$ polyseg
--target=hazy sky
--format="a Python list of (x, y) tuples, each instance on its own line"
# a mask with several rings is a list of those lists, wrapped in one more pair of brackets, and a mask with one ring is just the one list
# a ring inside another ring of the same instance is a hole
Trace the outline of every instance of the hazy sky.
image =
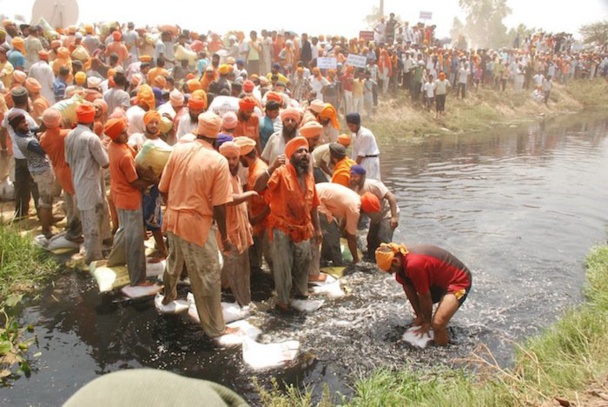
[[(263, 28), (290, 30), (312, 34), (339, 34), (352, 37), (365, 28), (364, 17), (372, 12), (372, 7), (379, 4), (378, 0), (337, 1), (319, 0), (294, 1), (290, 0), (257, 2), (249, 0), (212, 1), (176, 0), (161, 1), (115, 0), (78, 0), (80, 22), (115, 20), (120, 21), (134, 21), (136, 25), (155, 24), (175, 24), (200, 32), (210, 30), (224, 32), (233, 29), (246, 30)], [(580, 0), (565, 2), (554, 2), (530, 0), (506, 0), (513, 13), (504, 21), (508, 28), (522, 23), (529, 27), (543, 28), (549, 32), (563, 31), (576, 33), (581, 25), (608, 18), (608, 0)], [(424, 6), (413, 5), (412, 1), (394, 0), (384, 0), (385, 14), (392, 12), (411, 23), (419, 22), (419, 11), (432, 12), (431, 24), (436, 24), (439, 37), (447, 36), (455, 16), (463, 17), (457, 0), (428, 0), (418, 2)], [(0, 11), (11, 17), (15, 14), (21, 14), (29, 21), (35, 0), (0, 0)], [(52, 4), (68, 0), (44, 0)], [(222, 9), (222, 5), (227, 5), (227, 9)]]

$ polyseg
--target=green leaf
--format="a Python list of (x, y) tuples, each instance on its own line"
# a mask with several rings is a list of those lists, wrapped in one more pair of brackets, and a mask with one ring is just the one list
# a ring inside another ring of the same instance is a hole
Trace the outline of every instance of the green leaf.
[(9, 341), (3, 341), (1, 342), (0, 343), (0, 355), (2, 356), (7, 354), (12, 350), (13, 346), (11, 342)]

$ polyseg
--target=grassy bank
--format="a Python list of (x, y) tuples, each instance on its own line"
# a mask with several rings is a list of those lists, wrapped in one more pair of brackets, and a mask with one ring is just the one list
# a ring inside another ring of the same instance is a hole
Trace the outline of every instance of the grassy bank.
[[(592, 249), (586, 261), (588, 282), (584, 290), (586, 302), (566, 312), (560, 320), (541, 334), (516, 347), (516, 361), (512, 368), (502, 369), (492, 359), (489, 353), (471, 355), (470, 359), (474, 365), (475, 375), (466, 370), (456, 370), (445, 368), (429, 371), (395, 371), (379, 370), (370, 377), (359, 380), (355, 385), (356, 395), (350, 400), (341, 399), (338, 395), (330, 398), (326, 391), (320, 405), (330, 405), (328, 399), (333, 398), (333, 405), (354, 406), (522, 406), (585, 405), (606, 405), (605, 383), (608, 372), (608, 253), (607, 246)], [(310, 394), (300, 394), (292, 389), (283, 393), (276, 388), (264, 393), (262, 398), (267, 406), (311, 406)], [(603, 391), (590, 391), (597, 386)]]
[(601, 79), (593, 80), (576, 80), (565, 85), (555, 84), (547, 106), (533, 101), (531, 97), (531, 90), (516, 92), (510, 89), (503, 92), (485, 88), (469, 92), (464, 100), (457, 100), (454, 91), (447, 95), (446, 114), (439, 119), (434, 119), (434, 112), (412, 107), (408, 92), (401, 90), (395, 95), (381, 98), (375, 114), (371, 119), (364, 119), (364, 125), (372, 129), (377, 137), (385, 137), (397, 139), (414, 136), (421, 136), (431, 134), (444, 134), (486, 130), (498, 126), (504, 126), (532, 121), (542, 117), (548, 117), (575, 113), (585, 109), (608, 109), (608, 81)]
[(33, 326), (19, 326), (18, 319), (20, 304), (24, 294), (29, 294), (37, 292), (45, 282), (58, 272), (58, 265), (47, 253), (32, 244), (30, 238), (23, 236), (17, 231), (8, 226), (0, 225), (0, 383), (6, 384), (8, 379), (19, 374), (29, 375), (30, 365), (28, 359), (28, 351), (30, 346), (37, 342)]

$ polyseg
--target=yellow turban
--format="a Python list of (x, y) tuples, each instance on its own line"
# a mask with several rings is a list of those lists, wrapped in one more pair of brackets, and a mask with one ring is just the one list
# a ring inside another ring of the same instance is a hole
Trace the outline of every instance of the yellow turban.
[(85, 72), (80, 71), (75, 74), (74, 78), (77, 85), (82, 86), (86, 83), (87, 77), (85, 73)]
[(381, 243), (380, 247), (375, 251), (376, 262), (379, 269), (388, 272), (391, 268), (392, 262), (396, 254), (400, 253), (404, 256), (409, 253), (405, 245), (401, 245), (394, 243)]
[(142, 85), (139, 89), (137, 95), (137, 99), (138, 103), (142, 102), (147, 105), (150, 110), (156, 107), (154, 94), (151, 87), (148, 85)]
[(26, 55), (26, 51), (24, 45), (24, 39), (20, 37), (14, 37), (13, 39), (12, 37), (11, 43), (13, 47), (14, 48), (20, 51), (24, 56)]
[(231, 72), (232, 68), (230, 65), (226, 64), (221, 64), (219, 67), (219, 74), (222, 75), (226, 75)]

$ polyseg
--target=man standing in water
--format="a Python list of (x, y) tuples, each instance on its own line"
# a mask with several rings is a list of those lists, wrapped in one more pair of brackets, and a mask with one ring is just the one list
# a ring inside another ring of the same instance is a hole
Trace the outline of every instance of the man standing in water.
[[(434, 333), (434, 340), (437, 345), (444, 346), (448, 344), (447, 324), (466, 299), (472, 285), (472, 277), (468, 268), (458, 259), (450, 253), (438, 247), (430, 245), (420, 245), (408, 247), (394, 243), (383, 244), (375, 251), (377, 264), (380, 269), (395, 275), (396, 280), (401, 284), (408, 299), (414, 310), (416, 316), (413, 325), (420, 328), (415, 332), (420, 335), (427, 334), (432, 327)], [(433, 303), (439, 303), (434, 315), (432, 313)]]

